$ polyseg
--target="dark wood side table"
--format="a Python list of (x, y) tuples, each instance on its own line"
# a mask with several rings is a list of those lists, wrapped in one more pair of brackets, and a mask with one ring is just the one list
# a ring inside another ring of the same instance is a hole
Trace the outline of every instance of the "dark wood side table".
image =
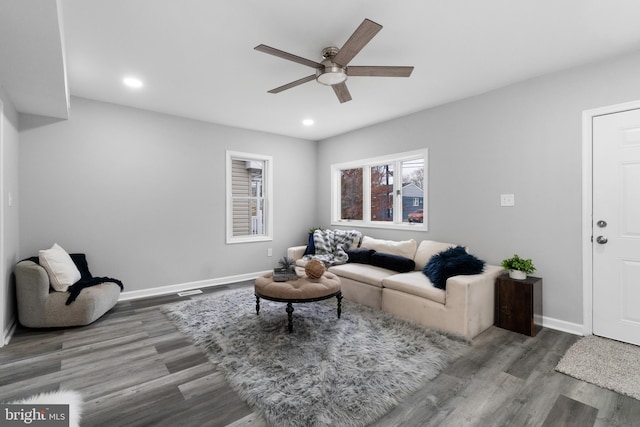
[(541, 320), (542, 318), (542, 278), (530, 276), (523, 280), (511, 279), (507, 274), (503, 274), (496, 279), (495, 290), (495, 325), (502, 328), (530, 336), (535, 336), (542, 328)]

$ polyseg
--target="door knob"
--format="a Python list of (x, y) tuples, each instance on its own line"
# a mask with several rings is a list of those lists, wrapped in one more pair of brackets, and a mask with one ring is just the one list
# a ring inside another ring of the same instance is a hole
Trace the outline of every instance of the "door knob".
[(599, 244), (606, 244), (608, 241), (609, 240), (605, 237), (603, 236), (599, 236), (596, 238), (596, 242)]

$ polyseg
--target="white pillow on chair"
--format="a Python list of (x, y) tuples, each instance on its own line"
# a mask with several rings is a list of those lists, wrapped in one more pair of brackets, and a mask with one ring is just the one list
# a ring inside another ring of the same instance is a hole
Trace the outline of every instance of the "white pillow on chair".
[(51, 285), (56, 291), (62, 292), (66, 292), (69, 286), (74, 284), (81, 278), (81, 274), (70, 256), (62, 247), (55, 243), (49, 250), (39, 250), (39, 264), (47, 271)]

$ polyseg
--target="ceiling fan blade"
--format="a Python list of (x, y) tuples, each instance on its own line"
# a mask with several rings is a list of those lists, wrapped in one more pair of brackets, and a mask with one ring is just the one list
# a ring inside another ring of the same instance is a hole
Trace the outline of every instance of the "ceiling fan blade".
[(343, 82), (338, 84), (332, 85), (332, 87), (334, 91), (340, 102), (341, 103), (347, 102), (351, 100), (352, 100), (352, 98), (348, 89), (345, 83), (346, 82)]
[(346, 42), (333, 59), (333, 62), (343, 67), (347, 65), (360, 51), (382, 28), (382, 26), (368, 19), (365, 19)]
[(318, 62), (306, 59), (283, 51), (278, 49), (267, 46), (262, 43), (254, 48), (255, 50), (295, 62), (304, 65), (314, 68), (324, 67)]
[(351, 66), (347, 68), (347, 76), (362, 76), (385, 77), (409, 77), (411, 74), (414, 68), (413, 66)]
[(316, 76), (317, 75), (313, 74), (297, 80), (284, 85), (273, 89), (268, 91), (268, 93), (278, 93), (313, 80), (315, 80)]

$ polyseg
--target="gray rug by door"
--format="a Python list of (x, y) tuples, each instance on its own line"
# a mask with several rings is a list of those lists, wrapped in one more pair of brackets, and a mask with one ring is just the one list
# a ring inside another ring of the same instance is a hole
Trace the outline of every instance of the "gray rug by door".
[(640, 347), (638, 346), (596, 336), (586, 336), (577, 341), (567, 352), (557, 365), (556, 370), (576, 378), (596, 385), (640, 400)]
[(343, 300), (342, 319), (337, 319), (335, 299), (294, 305), (293, 334), (287, 333), (286, 304), (261, 300), (259, 317), (255, 310), (256, 303), (252, 287), (166, 306), (163, 311), (223, 370), (230, 385), (273, 426), (363, 426), (374, 421), (393, 408), (398, 402), (434, 377), (468, 345), (464, 340), (414, 325), (383, 312)]

